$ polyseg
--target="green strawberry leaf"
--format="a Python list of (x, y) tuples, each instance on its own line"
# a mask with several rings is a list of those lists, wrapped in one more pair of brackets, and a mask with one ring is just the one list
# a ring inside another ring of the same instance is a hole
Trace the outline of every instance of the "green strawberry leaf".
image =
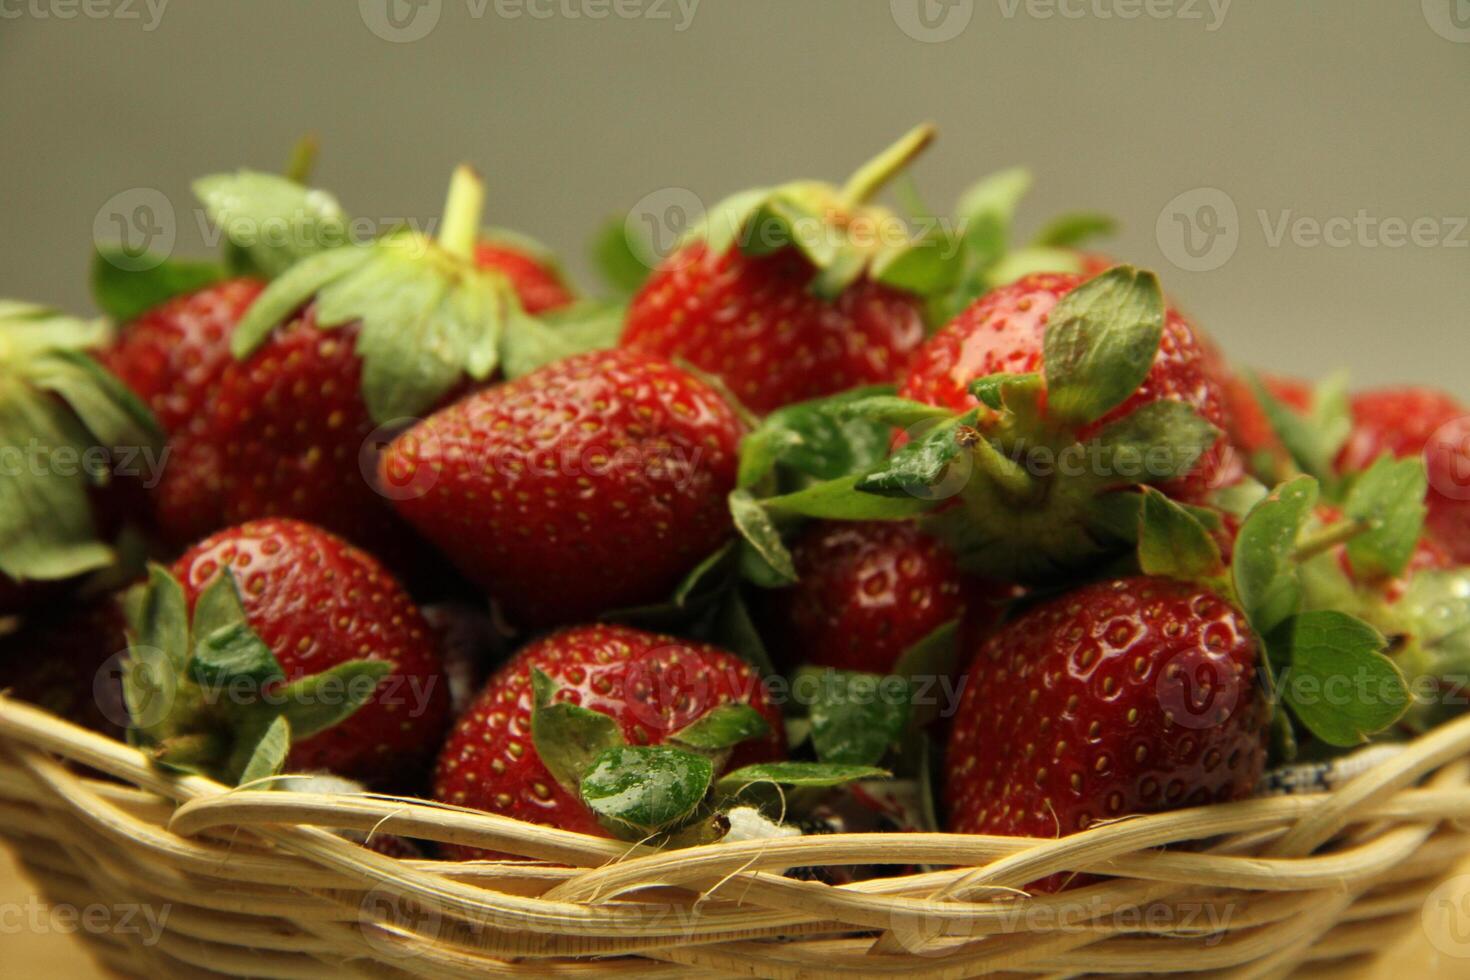
[(1319, 494), (1318, 482), (1310, 476), (1302, 476), (1276, 487), (1251, 510), (1237, 536), (1231, 570), (1236, 594), (1249, 621), (1259, 635), (1266, 635), (1296, 613), (1302, 602), (1302, 589), (1293, 559), (1297, 540), (1311, 515)]
[(1457, 568), (1448, 570), (1419, 570), (1409, 579), (1403, 595), (1393, 606), (1396, 630), (1401, 630), (1405, 640), (1404, 648), (1395, 652), (1394, 659), (1410, 679), (1415, 699), (1404, 722), (1415, 731), (1425, 731), (1463, 713), (1464, 678), (1470, 674), (1470, 568)]
[(1030, 172), (1023, 168), (1012, 168), (988, 176), (975, 183), (962, 194), (956, 206), (956, 216), (962, 228), (970, 267), (967, 271), (972, 280), (1002, 257), (1007, 250), (1016, 209), (1034, 181)]
[(285, 679), (284, 674), (273, 652), (245, 622), (239, 621), (215, 629), (212, 633), (198, 637), (190, 667), (192, 678), (206, 688), (217, 688), (242, 680), (249, 680), (256, 688)]
[[(591, 245), (591, 254), (594, 266), (607, 286), (618, 296), (630, 297), (641, 289), (651, 270), (640, 256), (640, 248), (629, 241), (628, 223), (621, 215), (608, 220), (598, 232)], [(642, 251), (646, 254), (648, 247), (647, 242), (642, 242)]]
[(871, 766), (879, 762), (902, 737), (907, 728), (910, 715), (911, 690), (905, 677), (809, 668), (799, 672), (796, 682), (800, 691), (813, 691), (808, 707), (813, 745), (819, 761), (823, 763)]
[(1085, 457), (1094, 464), (1091, 476), (1108, 485), (1157, 484), (1183, 477), (1194, 470), (1202, 456), (1215, 446), (1221, 435), (1220, 431), (1183, 402), (1162, 400), (1143, 405), (1122, 419), (1108, 424), (1085, 447)]
[(964, 415), (936, 422), (889, 456), (880, 467), (864, 476), (856, 485), (857, 489), (867, 494), (879, 494), (892, 497), (917, 499), (955, 475), (954, 467), (964, 451), (962, 432), (973, 431), (979, 412), (973, 411)]
[(506, 379), (518, 378), (548, 364), (585, 352), (615, 347), (621, 334), (626, 310), (619, 305), (585, 302), (537, 319), (518, 310), (511, 310), (505, 329), (502, 350), (502, 372)]
[(394, 663), (380, 660), (354, 660), (340, 663), (324, 671), (298, 679), (282, 686), (271, 697), (282, 704), (282, 713), (289, 722), (295, 738), (304, 739), (336, 726), (347, 719), (372, 700), (382, 679), (394, 669)]
[(164, 435), (149, 409), (134, 393), (90, 356), (82, 351), (69, 349), (51, 351), (33, 358), (24, 368), (28, 381), (37, 389), (59, 396), (91, 436), (93, 445), (106, 449), (158, 449), (163, 445)]
[(533, 709), (531, 726), (533, 743), (542, 762), (556, 781), (570, 792), (575, 793), (584, 776), (603, 753), (625, 743), (618, 722), (608, 715), (563, 701), (554, 701), (555, 683), (541, 670), (534, 670), (532, 676), (535, 705)]
[(1049, 413), (1073, 425), (1094, 422), (1118, 406), (1140, 387), (1155, 361), (1162, 337), (1165, 309), (1162, 291), (1155, 275), (1121, 265), (1071, 290), (1050, 312), (1043, 342)]
[(246, 617), (232, 569), (225, 567), (206, 587), (195, 600), (192, 624), (193, 635), (197, 638), (207, 637), (217, 631), (246, 621)]
[(171, 299), (212, 285), (226, 278), (227, 272), (219, 263), (171, 259), (142, 263), (120, 246), (99, 246), (93, 257), (91, 276), (91, 286), (94, 302), (101, 311), (118, 323), (128, 322)]
[(277, 775), (283, 770), (293, 737), (289, 721), (283, 716), (276, 716), (270, 723), (264, 733), (249, 752), (248, 758), (239, 775), (235, 785), (243, 785)]
[(1099, 212), (1074, 212), (1057, 216), (1046, 224), (1033, 240), (1033, 245), (1046, 248), (1073, 249), (1094, 238), (1111, 236), (1117, 233), (1118, 227), (1117, 221), (1112, 216)]
[(764, 499), (761, 504), (772, 513), (839, 520), (906, 520), (923, 514), (934, 505), (934, 501), (912, 496), (882, 496), (861, 486), (866, 477), (860, 473), (815, 484), (789, 494)]
[(886, 426), (906, 429), (919, 424), (948, 420), (953, 414), (947, 409), (888, 394), (874, 394), (848, 401), (839, 408), (839, 414), (846, 418), (861, 418)]
[(1332, 746), (1349, 747), (1365, 743), (1368, 736), (1388, 728), (1403, 714), (1408, 705), (1407, 683), (1400, 670), (1381, 652), (1387, 644), (1383, 636), (1366, 623), (1342, 612), (1323, 610), (1302, 613), (1282, 621), (1265, 638), (1275, 662), (1288, 664), (1280, 685), (1285, 702), (1300, 722), (1318, 738)]
[(730, 748), (743, 741), (764, 737), (770, 732), (770, 725), (758, 711), (746, 704), (730, 704), (716, 707), (687, 726), (669, 736), (669, 740), (697, 750), (721, 750)]
[(890, 778), (891, 772), (869, 765), (798, 762), (788, 761), (756, 764), (744, 767), (721, 777), (716, 786), (716, 792), (723, 796), (737, 796), (747, 788), (763, 784), (772, 784), (803, 788), (828, 788), (855, 781)]
[(995, 411), (1000, 411), (1020, 404), (1034, 404), (1044, 388), (1041, 376), (1035, 373), (1011, 374), (1002, 373), (989, 375), (974, 380), (967, 387), (968, 392), (983, 404)]
[(1354, 480), (1343, 507), (1346, 517), (1372, 522), (1371, 529), (1348, 542), (1347, 549), (1350, 562), (1357, 573), (1366, 579), (1395, 577), (1404, 571), (1422, 535), (1427, 508), (1425, 503), (1428, 481), (1423, 460), (1418, 458), (1395, 460), (1385, 454)]
[(757, 561), (753, 566), (747, 561), (742, 562), (743, 566), (754, 573), (751, 577), (769, 587), (794, 583), (797, 577), (793, 558), (781, 538), (780, 533), (766, 508), (746, 490), (734, 490), (729, 497), (729, 508), (737, 530)]
[(259, 274), (268, 279), (278, 276), (302, 259), (349, 243), (346, 217), (336, 199), (324, 191), (307, 188), (284, 176), (244, 170), (235, 173), (212, 175), (194, 181), (193, 188), (211, 222), (221, 230), (231, 245), (237, 272)]
[(255, 300), (237, 324), (230, 338), (232, 355), (238, 359), (244, 359), (263, 343), (274, 329), (299, 309), (311, 301), (323, 287), (343, 277), (357, 272), (373, 258), (373, 249), (367, 246), (345, 246), (303, 260), (274, 280)]
[(1325, 484), (1334, 478), (1336, 457), (1351, 430), (1351, 416), (1348, 401), (1346, 376), (1337, 375), (1325, 381), (1315, 390), (1311, 412), (1305, 417), (1278, 399), (1254, 373), (1247, 373), (1246, 378), (1271, 427), (1297, 466), (1305, 473)]
[(890, 287), (922, 296), (932, 296), (952, 289), (963, 273), (962, 243), (954, 238), (947, 230), (935, 225), (924, 235), (900, 248), (884, 250), (873, 261), (871, 275), (875, 281)]
[(854, 389), (832, 396), (784, 406), (767, 416), (742, 441), (738, 487), (753, 488), (777, 470), (816, 480), (829, 480), (867, 469), (886, 455), (890, 433), (887, 425), (864, 418), (849, 411), (850, 407), (873, 397), (892, 394), (892, 386), (873, 386)]
[(1156, 490), (1145, 486), (1139, 522), (1138, 557), (1140, 568), (1145, 574), (1170, 577), (1187, 581), (1206, 581), (1220, 574), (1223, 569), (1223, 562), (1219, 546), (1202, 523), (1187, 509)]
[(600, 753), (582, 779), (580, 789), (583, 801), (614, 831), (636, 839), (677, 826), (693, 815), (709, 790), (713, 777), (713, 764), (705, 756), (664, 745), (652, 746), (615, 746)]
[(183, 588), (165, 567), (149, 563), (147, 583), (135, 587), (125, 608), (128, 612), (133, 648), (141, 647), (162, 652), (174, 675), (182, 674), (190, 658), (189, 640), (190, 634), (187, 600)]

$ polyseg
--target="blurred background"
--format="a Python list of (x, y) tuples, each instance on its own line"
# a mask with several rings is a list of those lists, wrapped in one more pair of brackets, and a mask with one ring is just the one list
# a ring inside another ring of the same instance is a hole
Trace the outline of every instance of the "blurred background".
[(915, 122), (933, 118), (942, 138), (914, 171), (925, 198), (944, 210), (980, 174), (1022, 162), (1038, 180), (1019, 218), (1024, 232), (1061, 209), (1102, 208), (1124, 223), (1112, 253), (1160, 271), (1170, 292), (1244, 362), (1312, 375), (1341, 362), (1361, 384), (1425, 379), (1468, 394), (1460, 372), (1470, 291), (1470, 197), (1464, 177), (1470, 134), (1459, 107), (1470, 101), (1470, 5), (1463, 0), (1254, 4), (1215, 0), (484, 0), (258, 0), (233, 4), (154, 0), (0, 0), (0, 223), (0, 293), (88, 309), (86, 271), (94, 228), (107, 229), (108, 213), (157, 192), (176, 210), (176, 252), (205, 254), (187, 185), (191, 177), (241, 165), (278, 170), (297, 137), (315, 131), (323, 148), (315, 182), (336, 192), (349, 212), (379, 222), (435, 216), (451, 166), (464, 158), (490, 179), (489, 220), (534, 234), (562, 252), (573, 275), (588, 283), (585, 240), (600, 221), (641, 205), (717, 198), (753, 184), (804, 176), (837, 179)]
[[(1470, 395), (1462, 376), (1470, 295), (1470, 198), (1463, 169), (1470, 156), (1470, 4), (1463, 0), (1237, 3), (1226, 0), (799, 0), (256, 0), (234, 4), (154, 0), (0, 0), (0, 294), (90, 309), (86, 277), (93, 237), (147, 204), (179, 254), (209, 254), (187, 190), (191, 177), (244, 165), (276, 171), (300, 135), (316, 132), (323, 148), (315, 182), (335, 191), (350, 213), (383, 225), (435, 216), (451, 166), (468, 159), (490, 179), (489, 220), (533, 234), (562, 252), (573, 276), (590, 286), (587, 238), (608, 217), (660, 215), (749, 186), (801, 176), (837, 179), (920, 119), (936, 120), (942, 138), (913, 172), (928, 203), (944, 210), (979, 175), (1024, 162), (1038, 179), (1020, 217), (1023, 232), (1061, 209), (1101, 208), (1123, 221), (1110, 253), (1159, 270), (1169, 291), (1243, 362), (1308, 376), (1345, 364), (1360, 384), (1424, 380)], [(88, 967), (61, 927), (32, 925), (8, 945), (2, 974), (87, 976)], [(1417, 932), (1383, 969), (1449, 976), (1462, 964)], [(25, 910), (38, 901), (0, 855), (0, 911)]]

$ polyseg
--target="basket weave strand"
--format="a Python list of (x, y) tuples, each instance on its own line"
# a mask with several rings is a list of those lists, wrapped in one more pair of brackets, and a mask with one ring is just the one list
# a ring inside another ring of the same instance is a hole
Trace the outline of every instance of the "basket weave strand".
[[(169, 913), (157, 943), (104, 931), (86, 934), (99, 960), (115, 971), (141, 976), (364, 977), (442, 976), (839, 977), (1046, 977), (1146, 973), (1229, 978), (1276, 976), (1377, 951), (1418, 918), (1426, 896), (1470, 846), (1458, 822), (1470, 816), (1470, 717), (1442, 727), (1331, 793), (1262, 799), (1118, 820), (1057, 841), (941, 834), (852, 834), (713, 845), (666, 852), (526, 824), (489, 814), (391, 798), (227, 789), (204, 778), (163, 775), (132, 748), (64, 722), (34, 707), (0, 697), (0, 831), (52, 902), (145, 906)], [(529, 860), (461, 863), (391, 859), (334, 832), (388, 834), (479, 847)], [(923, 864), (940, 870), (836, 886), (784, 876), (791, 867)], [(1019, 888), (1057, 872), (1106, 876), (1100, 883), (1028, 898)]]

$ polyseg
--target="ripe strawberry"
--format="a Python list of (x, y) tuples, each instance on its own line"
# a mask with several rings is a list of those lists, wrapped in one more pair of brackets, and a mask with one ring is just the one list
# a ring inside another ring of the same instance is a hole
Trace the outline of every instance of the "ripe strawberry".
[(984, 643), (974, 659), (957, 713), (946, 760), (945, 794), (950, 831), (1050, 838), (1074, 833), (1107, 818), (1243, 798), (1251, 793), (1265, 765), (1268, 705), (1256, 678), (1259, 646), (1242, 613), (1207, 588), (1171, 579), (1144, 577), (1089, 584), (1030, 609)]
[(1385, 453), (1397, 458), (1423, 456), (1429, 477), (1427, 529), (1459, 563), (1470, 563), (1470, 410), (1445, 392), (1419, 387), (1401, 387), (1362, 392), (1354, 396), (1351, 403), (1353, 429), (1336, 462), (1343, 473), (1360, 472)]
[(516, 243), (492, 239), (479, 241), (475, 248), (475, 262), (482, 268), (499, 272), (510, 281), (525, 312), (534, 315), (569, 306), (574, 298), (556, 268), (543, 257), (524, 247), (518, 247)]
[(629, 349), (577, 355), (505, 384), (471, 394), (393, 441), (382, 460), (383, 483), (394, 488), (395, 508), (501, 604), (513, 621), (539, 625), (572, 622), (607, 610), (658, 600), (729, 535), (731, 526), (725, 499), (734, 486), (741, 421), (713, 387), (659, 358)]
[(944, 624), (963, 615), (967, 631), (980, 636), (997, 622), (1007, 597), (1000, 589), (962, 574), (946, 547), (908, 522), (815, 522), (805, 527), (791, 548), (799, 582), (774, 594), (771, 634), (792, 664), (804, 662), (846, 670), (880, 673), (890, 672), (906, 650)]
[(266, 285), (262, 280), (237, 277), (169, 300), (127, 324), (118, 340), (99, 356), (102, 363), (146, 402), (168, 436), (168, 458), (152, 494), (155, 523), (166, 541), (183, 546), (223, 525), (220, 500), (220, 447), (206, 437), (212, 401), (222, 375), (231, 361), (229, 338), (236, 324)]
[(317, 523), (373, 552), (420, 584), (429, 567), (419, 543), (393, 514), (376, 480), (378, 452), (391, 435), (494, 373), (503, 359), (503, 346), (544, 328), (516, 312), (520, 304), (507, 277), (483, 267), (475, 258), (483, 185), (468, 167), (455, 171), (439, 239), (401, 231), (366, 246), (348, 245), (308, 256), (271, 283), (236, 331), (231, 342), (237, 362), (226, 367), (208, 427), (209, 439), (222, 453), (222, 505), (227, 521), (283, 515)]
[(366, 705), (337, 726), (293, 744), (287, 764), (294, 771), (324, 770), (381, 785), (411, 774), (432, 754), (448, 722), (448, 688), (429, 626), (401, 586), (374, 558), (320, 528), (295, 520), (267, 519), (229, 528), (192, 547), (172, 568), (191, 606), (226, 567), (235, 575), (248, 624), (275, 655), (287, 682), (354, 660), (385, 661), (393, 665)]
[(747, 407), (763, 415), (783, 405), (897, 377), (925, 336), (921, 286), (902, 277), (903, 259), (921, 246), (906, 243), (895, 253), (889, 243), (898, 217), (867, 202), (934, 138), (933, 127), (915, 129), (858, 172), (841, 188), (809, 180), (737, 195), (713, 209), (706, 225), (654, 271), (630, 305), (622, 345), (672, 358), (681, 358), (719, 377)]
[[(587, 806), (553, 778), (531, 740), (532, 670), (539, 670), (561, 687), (556, 698), (613, 717), (629, 745), (656, 745), (720, 705), (743, 702), (756, 710), (771, 727), (765, 737), (736, 746), (728, 768), (781, 758), (785, 752), (781, 716), (762, 681), (746, 662), (716, 647), (620, 626), (582, 626), (551, 634), (525, 648), (491, 677), (474, 705), (458, 721), (440, 753), (435, 775), (434, 797), (440, 801), (597, 836), (610, 836)], [(461, 860), (484, 856), (470, 848), (451, 849)]]
[(867, 384), (890, 381), (900, 373), (925, 336), (921, 299), (865, 278), (850, 285), (833, 301), (814, 295), (810, 287), (819, 270), (792, 247), (766, 256), (746, 256), (736, 246), (717, 254), (700, 241), (675, 254), (653, 273), (630, 307), (623, 345), (673, 358), (681, 358), (720, 377), (749, 409), (762, 414), (788, 404)]
[[(1089, 279), (1082, 275), (1039, 273), (993, 290), (923, 344), (898, 392), (903, 397), (961, 412), (980, 404), (967, 387), (977, 379), (998, 374), (1023, 374), (1044, 371), (1043, 341), (1051, 309), (1065, 296)], [(1094, 427), (1125, 416), (1143, 405), (1165, 400), (1179, 401), (1195, 409), (1205, 420), (1222, 429), (1229, 423), (1225, 396), (1209, 369), (1209, 360), (1192, 324), (1171, 307), (1166, 311), (1163, 334), (1151, 371), (1132, 395), (1097, 422)], [(1224, 436), (1177, 489), (1185, 496), (1198, 496), (1211, 487), (1229, 485), (1239, 476), (1224, 449)]]
[(68, 721), (113, 737), (121, 737), (126, 716), (118, 674), (104, 670), (112, 658), (126, 649), (123, 618), (113, 595), (32, 611), (17, 630), (0, 638), (0, 690), (10, 697), (35, 704)]

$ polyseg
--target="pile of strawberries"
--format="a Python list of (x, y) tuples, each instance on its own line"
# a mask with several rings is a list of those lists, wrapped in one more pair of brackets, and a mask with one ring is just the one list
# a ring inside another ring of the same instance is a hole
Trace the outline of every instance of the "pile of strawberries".
[(353, 242), (337, 200), (293, 177), (247, 171), (204, 178), (194, 188), (228, 244), (221, 259), (197, 262), (100, 249), (92, 282), (106, 320), (84, 321), (24, 303), (0, 303), (0, 430), (25, 463), (0, 472), (0, 686), (81, 724), (125, 737), (164, 768), (271, 787), (283, 773), (320, 773), (568, 830), (678, 846), (721, 839), (736, 807), (792, 823), (871, 799), (874, 784), (909, 787), (914, 805), (870, 825), (1054, 838), (1120, 816), (1250, 797), (1268, 767), (1419, 733), (1455, 713), (1470, 660), (1470, 411), (1447, 395), (1414, 387), (1361, 392), (1238, 371), (1151, 274), (1082, 248), (1111, 224), (1092, 213), (1063, 216), (1022, 246), (1010, 234), (1026, 174), (1013, 170), (977, 183), (946, 222), (872, 203), (934, 135), (920, 126), (839, 186), (809, 180), (739, 193), (720, 204), (656, 268), (639, 270), (623, 229), (599, 239), (612, 298), (580, 298), (543, 248), (517, 234), (481, 230), (482, 183), (461, 167), (434, 237), (406, 230)]

